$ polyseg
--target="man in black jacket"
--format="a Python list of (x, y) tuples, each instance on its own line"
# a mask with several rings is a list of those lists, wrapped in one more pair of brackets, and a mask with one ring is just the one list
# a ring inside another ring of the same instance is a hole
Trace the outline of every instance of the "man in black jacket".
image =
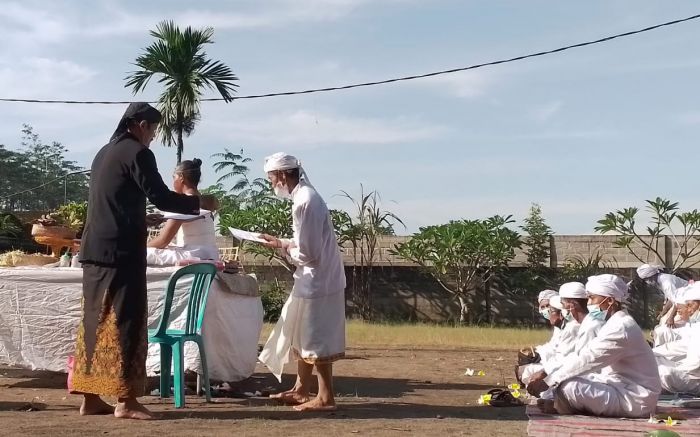
[[(114, 413), (117, 418), (151, 419), (152, 415), (136, 398), (144, 395), (146, 378), (147, 331), (146, 258), (147, 225), (156, 223), (161, 218), (145, 215), (147, 197), (159, 210), (187, 214), (199, 214), (199, 209), (216, 210), (216, 200), (209, 196), (189, 196), (175, 193), (166, 186), (158, 171), (154, 154), (149, 148), (161, 119), (161, 113), (146, 103), (131, 103), (127, 109), (109, 143), (98, 152), (92, 164), (87, 219), (81, 243), (80, 257), (83, 267), (83, 317), (78, 331), (73, 378), (73, 392), (84, 394), (84, 400), (80, 410), (82, 415)], [(113, 408), (101, 399), (101, 395), (118, 397), (117, 407)]]

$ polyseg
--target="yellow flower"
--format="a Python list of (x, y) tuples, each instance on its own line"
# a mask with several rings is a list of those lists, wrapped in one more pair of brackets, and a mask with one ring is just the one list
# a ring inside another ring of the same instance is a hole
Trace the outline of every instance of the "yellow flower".
[(515, 383), (513, 384), (508, 385), (508, 388), (511, 390), (519, 390), (521, 388), (520, 384)]
[(668, 418), (663, 422), (667, 425), (666, 426), (672, 427), (670, 426), (675, 426), (677, 423), (677, 421), (672, 419), (671, 415), (670, 417), (669, 415)]
[(511, 393), (514, 398), (519, 398), (521, 396), (521, 392), (520, 391), (516, 389), (517, 390), (513, 390)]
[(477, 375), (480, 376), (485, 376), (485, 372), (483, 370), (479, 370)]
[(491, 395), (489, 394), (483, 394), (485, 395), (481, 395), (477, 402), (480, 405), (489, 405), (489, 403), (491, 400)]

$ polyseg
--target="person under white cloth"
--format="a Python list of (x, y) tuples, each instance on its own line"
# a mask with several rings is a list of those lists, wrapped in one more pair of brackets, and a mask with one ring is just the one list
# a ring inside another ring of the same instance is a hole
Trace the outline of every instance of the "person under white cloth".
[[(292, 200), (293, 239), (281, 239), (268, 235), (263, 235), (268, 247), (272, 247), (283, 253), (296, 267), (293, 289), (282, 310), (281, 316), (258, 358), (280, 381), (284, 365), (292, 359), (297, 359), (297, 381), (292, 389), (270, 396), (288, 404), (296, 404), (295, 409), (299, 411), (331, 411), (336, 409), (332, 380), (332, 370), (333, 362), (344, 357), (345, 349), (345, 293), (346, 279), (341, 254), (327, 205), (309, 181), (300, 163), (295, 157), (280, 152), (266, 158), (264, 169), (277, 197)], [(315, 399), (310, 398), (311, 375), (315, 366), (318, 378), (318, 393)]]
[(545, 369), (551, 369), (555, 367), (557, 363), (573, 351), (578, 333), (579, 323), (572, 319), (570, 321), (570, 314), (565, 309), (564, 311), (559, 294), (549, 297), (549, 320), (554, 329), (559, 330), (556, 342), (551, 347), (551, 353), (549, 350), (545, 355), (540, 355), (541, 359), (539, 363), (533, 363), (522, 366), (518, 369), (518, 380), (527, 385), (533, 375)]
[(654, 330), (654, 347), (658, 346), (669, 340), (674, 338), (673, 332), (669, 331), (675, 328), (677, 311), (676, 300), (678, 290), (687, 286), (689, 282), (679, 277), (671, 274), (663, 273), (663, 268), (659, 266), (648, 264), (643, 264), (637, 268), (637, 276), (644, 281), (646, 285), (662, 293), (664, 297), (664, 305), (658, 316), (659, 323)]
[[(199, 210), (202, 218), (191, 221), (168, 219), (158, 235), (147, 243), (147, 264), (155, 266), (172, 266), (185, 259), (212, 260), (219, 260), (219, 255), (216, 240), (216, 229), (213, 212), (204, 210)], [(200, 195), (198, 187), (201, 177), (201, 170), (202, 160), (196, 159), (183, 161), (177, 166), (173, 175), (173, 190), (178, 193), (194, 196)], [(175, 244), (172, 243), (175, 238)]]
[(644, 333), (631, 316), (622, 309), (622, 303), (627, 299), (628, 285), (617, 275), (604, 274), (590, 277), (585, 286), (589, 296), (589, 313), (592, 317), (606, 321), (596, 337), (578, 353), (568, 356), (559, 368), (549, 375), (544, 372), (533, 376), (533, 380), (527, 388), (531, 394), (538, 395), (552, 387), (554, 388), (554, 400), (542, 402), (540, 406), (544, 411), (562, 414), (582, 414), (613, 417), (646, 418), (653, 414), (662, 388), (654, 354), (644, 338)]
[(668, 392), (689, 394), (700, 397), (700, 283), (694, 283), (685, 289), (684, 294), (685, 306), (684, 311), (689, 317), (685, 335), (680, 339), (666, 344), (654, 349), (658, 366), (663, 389)]
[(674, 305), (675, 311), (673, 328), (665, 323), (662, 323), (654, 327), (653, 331), (654, 347), (659, 348), (682, 339), (688, 332), (688, 321), (689, 315), (685, 312), (686, 302), (685, 292), (693, 285), (691, 285), (678, 289), (674, 298)]

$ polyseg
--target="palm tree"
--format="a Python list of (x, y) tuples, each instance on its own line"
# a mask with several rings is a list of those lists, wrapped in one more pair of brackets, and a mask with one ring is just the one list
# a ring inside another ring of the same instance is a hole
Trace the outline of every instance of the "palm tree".
[(152, 77), (159, 76), (158, 82), (163, 84), (165, 88), (159, 98), (159, 109), (164, 117), (160, 125), (161, 140), (168, 146), (177, 145), (177, 162), (180, 163), (184, 146), (183, 135), (188, 136), (193, 132), (196, 124), (200, 117), (200, 105), (203, 88), (215, 89), (226, 102), (230, 102), (237, 86), (234, 81), (238, 80), (230, 68), (220, 61), (213, 61), (206, 56), (203, 45), (213, 43), (213, 28), (193, 29), (189, 26), (183, 31), (171, 21), (163, 21), (157, 25), (156, 30), (149, 33), (156, 39), (134, 62), (139, 69), (126, 76), (126, 87), (133, 87), (133, 94), (143, 91)]
[(226, 172), (218, 178), (217, 184), (221, 184), (226, 181), (236, 177), (239, 177), (230, 190), (242, 204), (248, 202), (254, 204), (270, 193), (271, 189), (268, 180), (261, 178), (256, 178), (252, 180), (248, 177), (249, 168), (246, 164), (252, 161), (250, 158), (244, 156), (242, 148), (239, 153), (233, 153), (229, 149), (225, 148), (223, 153), (218, 153), (211, 156), (220, 159), (212, 165), (216, 173)]

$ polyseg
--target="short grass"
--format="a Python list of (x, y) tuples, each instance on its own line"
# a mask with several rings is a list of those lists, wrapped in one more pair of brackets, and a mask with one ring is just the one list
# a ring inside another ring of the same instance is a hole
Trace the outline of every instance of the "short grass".
[[(378, 347), (387, 348), (420, 348), (455, 349), (466, 348), (489, 349), (510, 349), (541, 344), (547, 341), (551, 335), (551, 331), (544, 329), (490, 327), (478, 327), (472, 326), (462, 327), (428, 324), (396, 324), (370, 323), (352, 320), (347, 322), (346, 331), (347, 346), (351, 347), (374, 348)], [(266, 324), (260, 339), (265, 342), (273, 325)]]

